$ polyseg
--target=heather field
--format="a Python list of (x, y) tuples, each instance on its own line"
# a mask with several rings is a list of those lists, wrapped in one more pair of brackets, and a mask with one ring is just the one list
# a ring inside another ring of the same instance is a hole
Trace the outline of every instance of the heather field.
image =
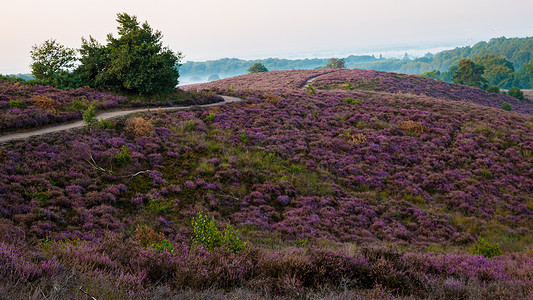
[(88, 88), (69, 89), (63, 90), (40, 85), (29, 86), (13, 80), (0, 80), (0, 134), (12, 131), (62, 123), (68, 121), (81, 119), (83, 111), (93, 104), (97, 111), (107, 111), (149, 106), (153, 107), (193, 105), (213, 102), (216, 99), (211, 99), (205, 95), (194, 95), (182, 92), (174, 94), (170, 99), (152, 99), (146, 100), (134, 99), (101, 92)]
[[(303, 71), (278, 71), (248, 75), (187, 87), (191, 90), (242, 97), (242, 102), (210, 108), (196, 107), (187, 111), (149, 114), (117, 120), (115, 128), (85, 130), (45, 136), (0, 145), (0, 298), (95, 299), (267, 299), (527, 299), (533, 297), (533, 104), (506, 96), (414, 76), (359, 70), (307, 70)], [(2, 86), (2, 118), (8, 118), (15, 109), (7, 107), (13, 98), (30, 99), (39, 88)], [(119, 104), (127, 100), (105, 97), (102, 102)], [(499, 109), (503, 101), (512, 105), (512, 112)], [(86, 99), (101, 99), (91, 93)]]

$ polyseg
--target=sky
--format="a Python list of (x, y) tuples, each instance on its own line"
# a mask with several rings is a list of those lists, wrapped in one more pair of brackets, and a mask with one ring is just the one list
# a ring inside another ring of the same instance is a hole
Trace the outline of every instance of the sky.
[(428, 49), (439, 50), (474, 44), (479, 41), (487, 41), (495, 37), (518, 37), (533, 36), (532, 0), (401, 0), (378, 0), (370, 1), (348, 0), (200, 0), (94, 0), (90, 1), (62, 0), (25, 0), (21, 1), (3, 1), (0, 12), (0, 74), (29, 73), (31, 60), (29, 54), (32, 46), (53, 38), (67, 47), (79, 48), (82, 37), (92, 36), (104, 44), (108, 33), (116, 34), (116, 14), (122, 12), (136, 15), (141, 22), (147, 21), (151, 27), (163, 33), (163, 43), (171, 49), (184, 54), (184, 61), (201, 61), (229, 57), (248, 59), (274, 57), (289, 58), (346, 56), (350, 54), (366, 54), (393, 53), (399, 49), (413, 49), (413, 56)]

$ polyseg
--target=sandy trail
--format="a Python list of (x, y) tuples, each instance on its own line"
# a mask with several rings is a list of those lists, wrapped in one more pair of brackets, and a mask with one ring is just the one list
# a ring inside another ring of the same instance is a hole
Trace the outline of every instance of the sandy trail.
[[(74, 129), (83, 128), (86, 124), (82, 121), (76, 121), (76, 122), (38, 129), (26, 132), (9, 134), (0, 136), (0, 144), (12, 141), (30, 138), (30, 137)], [(136, 113), (154, 112), (160, 109), (158, 108), (142, 108), (144, 109), (139, 109), (118, 111), (108, 112), (97, 115), (98, 119), (108, 120)], [(218, 106), (230, 103), (239, 102), (243, 100), (243, 99), (235, 97), (220, 95), (225, 101), (203, 105), (197, 105), (182, 107), (169, 107), (159, 108), (163, 111), (172, 111), (185, 110), (193, 108)]]

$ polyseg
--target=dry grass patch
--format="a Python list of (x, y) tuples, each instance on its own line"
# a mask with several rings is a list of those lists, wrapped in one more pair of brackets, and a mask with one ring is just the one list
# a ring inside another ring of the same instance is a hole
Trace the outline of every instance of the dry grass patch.
[(126, 129), (125, 127), (126, 132), (133, 134), (137, 136), (147, 136), (152, 134), (153, 132), (153, 125), (150, 120), (148, 120), (142, 117), (131, 117), (133, 118), (129, 118), (126, 122)]
[(60, 106), (56, 101), (48, 97), (40, 95), (36, 96), (33, 96), (31, 99), (32, 101), (36, 106), (41, 108), (50, 113), (54, 113), (55, 114)]

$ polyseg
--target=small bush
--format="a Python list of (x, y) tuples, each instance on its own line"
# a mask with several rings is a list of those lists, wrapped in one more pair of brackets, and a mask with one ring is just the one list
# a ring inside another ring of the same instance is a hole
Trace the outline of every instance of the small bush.
[(25, 106), (21, 101), (17, 99), (18, 100), (10, 100), (9, 102), (9, 106), (12, 107), (24, 108)]
[(486, 89), (487, 92), (495, 93), (499, 94), (500, 92), (500, 88), (498, 86), (492, 85), (490, 87), (489, 85)]
[(206, 120), (209, 121), (214, 121), (215, 117), (215, 114), (214, 113), (210, 113), (206, 116)]
[(359, 99), (354, 100), (352, 97), (348, 97), (344, 100), (349, 104), (356, 104), (358, 105), (363, 103), (363, 101)]
[(481, 255), (487, 258), (492, 258), (490, 257), (498, 256), (503, 254), (498, 243), (494, 244), (491, 243), (483, 238), (479, 238), (478, 240), (473, 246), (470, 250), (470, 253), (474, 255)]
[(96, 109), (94, 104), (92, 104), (83, 112), (82, 117), (83, 120), (88, 127), (91, 127), (98, 123), (98, 121), (96, 117)]
[(265, 101), (266, 103), (275, 104), (279, 103), (280, 101), (284, 99), (284, 97), (280, 95), (280, 96), (271, 93), (269, 94), (268, 94)]
[(512, 110), (512, 106), (507, 102), (505, 102), (501, 104), (501, 109), (505, 110), (506, 111), (510, 111)]
[(89, 106), (88, 104), (83, 102), (80, 100), (73, 100), (72, 102), (66, 110), (70, 112), (82, 112), (86, 110)]
[(186, 131), (195, 131), (197, 128), (195, 123), (194, 120), (188, 120), (185, 122), (184, 129)]
[(126, 123), (125, 131), (129, 133), (133, 134), (137, 136), (142, 136), (151, 135), (153, 132), (153, 127), (152, 123), (148, 120), (147, 120), (142, 117), (132, 117), (127, 120)]
[(103, 119), (98, 122), (98, 127), (101, 129), (114, 129), (116, 127), (116, 123), (113, 122), (108, 120), (103, 120)]
[(243, 131), (239, 137), (239, 139), (242, 143), (246, 143), (248, 141), (248, 137), (246, 133), (246, 131)]
[(424, 125), (420, 122), (415, 122), (411, 120), (407, 120), (409, 121), (402, 121), (398, 123), (400, 129), (406, 132), (417, 133), (422, 133), (429, 132), (429, 127), (425, 125)]
[(129, 151), (129, 147), (127, 145), (123, 145), (121, 149), (115, 157), (115, 162), (119, 165), (125, 165), (131, 161), (131, 155)]
[(243, 250), (245, 245), (237, 236), (238, 231), (234, 229), (228, 221), (223, 234), (216, 226), (215, 221), (213, 216), (210, 216), (202, 211), (199, 211), (192, 221), (193, 233), (192, 239), (193, 243), (193, 246), (202, 246), (210, 250), (219, 247), (224, 246), (229, 250), (236, 252)]
[(34, 104), (35, 105), (50, 113), (56, 113), (57, 109), (59, 108), (59, 104), (57, 102), (50, 98), (45, 96), (37, 95), (39, 96), (33, 96), (31, 99)]
[(524, 99), (524, 95), (522, 91), (517, 87), (511, 87), (508, 92), (508, 96), (509, 95), (518, 99), (522, 100)]
[(492, 179), (493, 175), (492, 177), (492, 173), (487, 169), (485, 168), (481, 171), (481, 175), (486, 178), (488, 179)]

